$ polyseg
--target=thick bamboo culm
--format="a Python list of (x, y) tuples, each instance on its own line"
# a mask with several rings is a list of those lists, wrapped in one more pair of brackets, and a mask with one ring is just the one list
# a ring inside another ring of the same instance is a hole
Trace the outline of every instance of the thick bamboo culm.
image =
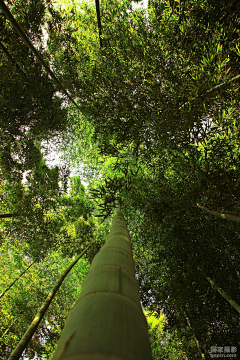
[(106, 243), (94, 258), (91, 265), (90, 271), (83, 284), (82, 290), (79, 298), (68, 317), (57, 348), (52, 360), (62, 360), (66, 359), (77, 360), (152, 360), (150, 345), (148, 337), (147, 323), (140, 304), (139, 287), (135, 277), (134, 261), (132, 257), (131, 242), (128, 230), (123, 216), (120, 207), (116, 207), (114, 213), (112, 224), (109, 236)]

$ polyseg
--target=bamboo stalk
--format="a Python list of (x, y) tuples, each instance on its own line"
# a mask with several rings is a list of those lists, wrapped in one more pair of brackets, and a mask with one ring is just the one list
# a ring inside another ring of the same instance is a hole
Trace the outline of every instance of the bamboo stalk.
[(115, 209), (109, 236), (105, 244), (94, 258), (91, 265), (90, 271), (83, 284), (82, 290), (79, 299), (71, 311), (68, 317), (57, 348), (52, 360), (62, 360), (66, 359), (77, 360), (151, 360), (151, 351), (148, 336), (147, 323), (140, 304), (139, 286), (135, 278), (135, 269), (132, 255), (131, 242), (124, 218), (118, 205)]
[(42, 305), (34, 318), (31, 324), (13, 351), (8, 359), (9, 360), (16, 360), (20, 358), (22, 354), (22, 353), (26, 348), (32, 337), (36, 331), (38, 327), (38, 326), (45, 314), (55, 295), (57, 291), (63, 282), (63, 281), (73, 267), (86, 252), (89, 248), (92, 245), (89, 245), (71, 264), (64, 272), (56, 283), (54, 287), (51, 292), (50, 292)]
[(221, 296), (239, 313), (240, 315), (240, 307), (237, 303), (236, 301), (235, 301), (221, 288), (210, 278), (204, 274), (205, 278), (207, 279), (214, 289), (218, 291)]
[(8, 214), (0, 214), (0, 218), (11, 218), (19, 215), (15, 213), (10, 213)]
[(100, 7), (99, 0), (95, 0), (96, 9), (97, 17), (98, 26), (99, 36), (100, 48), (102, 48), (103, 47), (102, 38), (101, 39), (102, 33), (101, 20), (100, 11)]
[(191, 325), (190, 319), (187, 316), (184, 310), (184, 315), (188, 325), (195, 339), (198, 351), (200, 358), (204, 360), (206, 359), (201, 347), (200, 343), (197, 337), (196, 336), (194, 331)]
[(224, 212), (220, 212), (214, 211), (209, 209), (204, 206), (203, 206), (198, 203), (197, 202), (197, 207), (209, 213), (210, 214), (220, 218), (222, 218), (226, 220), (230, 220), (231, 221), (240, 223), (240, 216), (229, 213)]
[(0, 298), (2, 298), (7, 292), (8, 291), (9, 291), (14, 284), (22, 277), (35, 262), (34, 261), (18, 276), (1, 294), (0, 293)]

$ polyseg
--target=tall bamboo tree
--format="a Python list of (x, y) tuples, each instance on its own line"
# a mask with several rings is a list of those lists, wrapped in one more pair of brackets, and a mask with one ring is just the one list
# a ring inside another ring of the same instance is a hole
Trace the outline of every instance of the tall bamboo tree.
[(112, 224), (108, 240), (93, 260), (89, 273), (84, 282), (79, 299), (71, 311), (67, 320), (66, 325), (52, 360), (71, 358), (72, 359), (105, 359), (114, 360), (119, 359), (144, 360), (151, 359), (151, 351), (148, 337), (146, 320), (141, 309), (138, 284), (134, 276), (135, 271), (132, 255), (130, 236), (122, 213), (119, 205), (116, 205)]

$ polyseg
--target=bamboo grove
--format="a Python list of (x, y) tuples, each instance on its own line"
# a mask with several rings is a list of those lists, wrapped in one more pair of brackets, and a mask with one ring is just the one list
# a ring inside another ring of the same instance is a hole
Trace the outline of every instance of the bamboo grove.
[[(76, 359), (85, 358), (84, 351), (92, 358), (155, 359), (179, 360), (206, 359), (222, 354), (233, 360), (239, 356), (240, 267), (239, 246), (239, 195), (240, 191), (239, 130), (240, 115), (239, 108), (240, 5), (238, 0), (210, 0), (150, 1), (109, 0), (95, 1), (1, 0), (0, 5), (0, 233), (0, 339), (1, 358), (7, 360), (32, 323), (38, 327), (21, 356), (30, 359), (62, 359), (78, 352)], [(48, 309), (41, 321), (39, 315), (47, 303)], [(147, 319), (151, 352), (148, 344), (146, 323), (142, 311)], [(119, 201), (121, 206), (113, 217), (114, 205)], [(122, 248), (120, 256), (114, 246)], [(125, 265), (124, 255), (131, 261)], [(123, 230), (123, 239), (117, 238)]]

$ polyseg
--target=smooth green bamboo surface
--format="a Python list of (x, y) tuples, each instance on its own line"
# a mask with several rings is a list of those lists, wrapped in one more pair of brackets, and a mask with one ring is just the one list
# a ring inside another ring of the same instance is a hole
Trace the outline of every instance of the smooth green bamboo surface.
[(147, 328), (147, 323), (140, 305), (139, 288), (138, 284), (135, 278), (134, 264), (132, 256), (130, 237), (122, 214), (120, 208), (115, 209), (112, 225), (108, 240), (93, 260), (91, 266), (90, 271), (83, 284), (81, 293), (79, 298), (69, 315), (57, 348), (52, 360), (62, 360), (66, 359), (77, 360), (152, 360)]

